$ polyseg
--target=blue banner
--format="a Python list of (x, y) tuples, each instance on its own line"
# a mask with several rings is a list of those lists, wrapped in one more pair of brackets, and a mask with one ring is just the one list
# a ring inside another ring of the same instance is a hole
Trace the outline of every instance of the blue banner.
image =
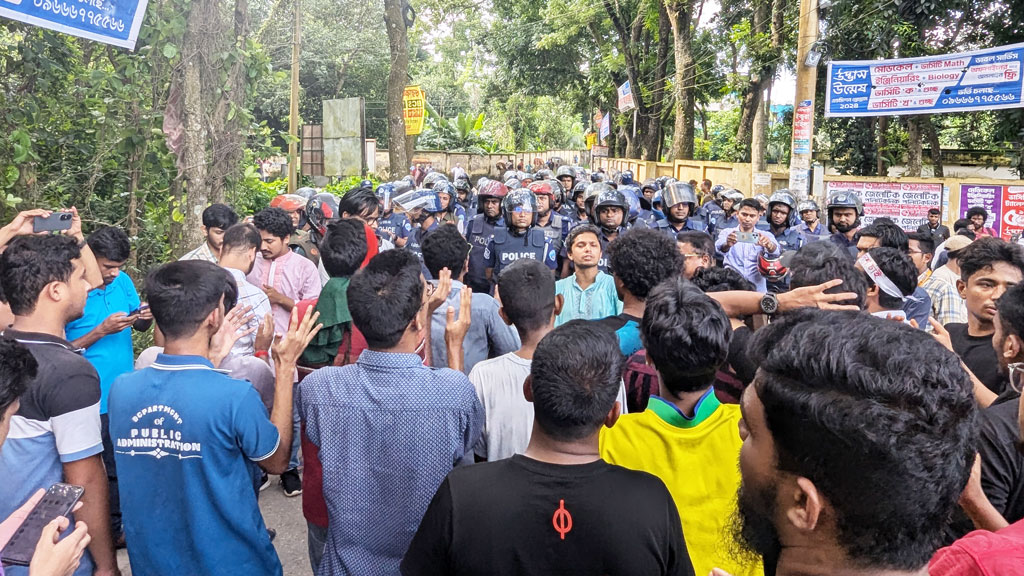
[(1024, 106), (1022, 67), (1024, 60), (1024, 43), (1009, 46), (941, 56), (873, 61), (835, 61), (828, 64), (825, 117), (871, 116), (989, 110)]
[(610, 134), (610, 110), (609, 113), (604, 115), (601, 122), (599, 129), (599, 136), (602, 141)]
[(130, 49), (134, 49), (148, 0), (0, 0), (0, 16), (60, 32)]

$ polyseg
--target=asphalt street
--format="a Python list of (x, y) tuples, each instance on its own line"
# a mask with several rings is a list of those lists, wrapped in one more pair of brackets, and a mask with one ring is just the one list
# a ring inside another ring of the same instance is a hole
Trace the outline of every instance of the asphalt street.
[[(312, 576), (307, 550), (306, 525), (301, 509), (301, 496), (289, 498), (284, 495), (277, 477), (275, 475), (270, 486), (260, 494), (260, 506), (267, 526), (277, 531), (277, 536), (273, 542), (283, 566), (285, 576)], [(123, 576), (130, 576), (131, 572), (127, 552), (121, 549), (118, 553), (118, 563)]]

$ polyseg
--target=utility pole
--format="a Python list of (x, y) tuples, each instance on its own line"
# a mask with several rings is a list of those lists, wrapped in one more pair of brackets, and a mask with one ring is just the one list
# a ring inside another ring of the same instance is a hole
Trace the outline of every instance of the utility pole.
[(298, 151), (299, 111), (299, 69), (301, 22), (300, 0), (294, 0), (294, 29), (292, 47), (290, 108), (289, 121), (288, 169), (288, 193), (295, 193), (298, 186)]
[(817, 66), (806, 66), (806, 60), (813, 44), (818, 39), (819, 29), (818, 0), (800, 0), (800, 9), (796, 66), (797, 70), (793, 127), (791, 149), (789, 189), (798, 198), (808, 197), (810, 192), (810, 174), (813, 144), (814, 126), (814, 105), (817, 76)]

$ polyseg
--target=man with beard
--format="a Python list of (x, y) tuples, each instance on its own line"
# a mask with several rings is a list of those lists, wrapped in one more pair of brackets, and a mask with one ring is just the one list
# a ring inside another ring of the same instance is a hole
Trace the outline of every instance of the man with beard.
[(967, 576), (995, 574), (1002, 575), (1019, 574), (1020, 567), (1024, 565), (1024, 482), (1019, 481), (1024, 473), (1024, 452), (1019, 449), (1020, 441), (1024, 436), (1024, 413), (1020, 409), (1020, 393), (1024, 372), (1021, 368), (1024, 357), (1024, 283), (1011, 288), (998, 301), (993, 342), (997, 354), (1000, 371), (1008, 376), (1015, 395), (1013, 399), (991, 406), (982, 413), (980, 437), (980, 480), (974, 473), (961, 499), (961, 505), (979, 529), (936, 553), (929, 566), (930, 576)]
[(831, 196), (826, 207), (829, 222), (838, 231), (830, 236), (830, 241), (847, 251), (852, 259), (856, 258), (858, 254), (856, 235), (861, 222), (860, 220), (863, 215), (863, 206), (859, 197), (851, 192), (841, 192)]
[(975, 457), (973, 440), (976, 414), (971, 382), (955, 355), (925, 333), (893, 322), (850, 311), (824, 311), (806, 308), (786, 314), (756, 333), (747, 352), (760, 369), (742, 397), (739, 509), (735, 530), (739, 546), (764, 558), (768, 574), (924, 575), (968, 478)]
[(518, 259), (528, 258), (540, 261), (554, 271), (556, 264), (556, 254), (544, 232), (536, 226), (537, 202), (536, 197), (529, 189), (518, 189), (509, 193), (502, 202), (502, 213), (506, 224), (506, 228), (497, 228), (484, 253), (484, 257), (487, 263), (486, 276), (489, 282), (495, 284), (502, 269)]
[(697, 203), (697, 199), (692, 187), (688, 184), (677, 182), (667, 187), (662, 193), (663, 207), (665, 218), (657, 221), (657, 229), (666, 233), (673, 237), (685, 230), (695, 230), (702, 231), (706, 230), (705, 222), (695, 214)]
[(476, 214), (470, 222), (467, 228), (466, 237), (471, 247), (467, 272), (464, 281), (476, 293), (488, 293), (490, 289), (490, 283), (486, 275), (487, 262), (484, 254), (488, 244), (493, 237), (495, 229), (504, 227), (505, 223), (501, 213), (501, 204), (508, 191), (507, 187), (499, 181), (489, 180), (479, 189), (478, 198), (480, 213)]
[(611, 242), (626, 230), (625, 226), (628, 207), (625, 197), (619, 192), (605, 185), (609, 189), (600, 191), (594, 199), (592, 214), (602, 233), (602, 237), (605, 242)]

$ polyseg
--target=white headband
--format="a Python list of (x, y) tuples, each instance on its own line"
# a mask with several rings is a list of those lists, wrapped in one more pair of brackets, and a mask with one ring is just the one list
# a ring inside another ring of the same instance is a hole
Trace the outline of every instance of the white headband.
[(906, 299), (902, 293), (892, 280), (887, 277), (874, 260), (869, 253), (865, 253), (858, 258), (857, 262), (868, 275), (871, 280), (883, 291), (890, 296), (902, 300)]

